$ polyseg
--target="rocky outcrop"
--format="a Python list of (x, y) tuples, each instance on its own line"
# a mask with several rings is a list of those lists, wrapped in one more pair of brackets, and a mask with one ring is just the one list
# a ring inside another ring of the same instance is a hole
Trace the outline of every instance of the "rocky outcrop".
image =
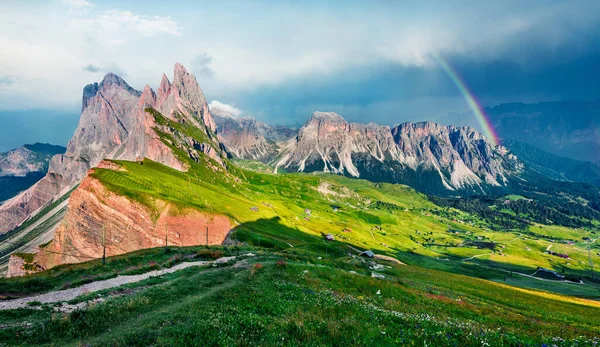
[(338, 113), (316, 112), (299, 131), (297, 136), (283, 145), (274, 166), (294, 171), (324, 171), (377, 181), (409, 184), (428, 193), (439, 193), (445, 190), (460, 195), (466, 191), (481, 194), (489, 187), (502, 187), (507, 185), (507, 177), (517, 174), (522, 168), (522, 164), (504, 147), (491, 145), (483, 136), (471, 128), (465, 127), (444, 126), (430, 122), (401, 124), (391, 128), (372, 124), (347, 123)]
[(0, 153), (0, 177), (12, 176), (15, 177), (23, 177), (32, 172), (46, 172), (48, 169), (49, 162), (54, 155), (64, 153), (66, 149), (65, 147), (46, 144), (37, 143), (32, 145), (25, 145), (4, 153)]
[(25, 145), (16, 149), (0, 154), (0, 202), (10, 199), (27, 189), (43, 178), (48, 170), (49, 163), (52, 157), (57, 154), (64, 153), (66, 149), (64, 147), (37, 143), (32, 145)]
[(248, 117), (235, 117), (226, 114), (218, 113), (212, 116), (215, 120), (218, 138), (230, 154), (238, 158), (252, 160), (269, 161), (275, 157), (279, 150), (279, 144), (284, 141), (288, 140), (296, 135), (296, 130), (282, 126), (272, 126)]
[[(203, 212), (193, 209), (173, 206), (166, 202), (157, 200), (152, 202), (156, 209), (152, 208), (108, 191), (97, 179), (87, 176), (71, 195), (67, 214), (56, 232), (52, 241), (36, 254), (33, 264), (40, 269), (47, 269), (60, 264), (75, 263), (102, 257), (104, 244), (106, 248), (106, 256), (118, 255), (145, 248), (159, 247), (164, 245), (183, 246), (206, 244), (206, 231), (208, 227), (208, 243), (213, 245), (222, 243), (234, 225), (227, 216)], [(105, 168), (120, 170), (121, 168), (112, 163), (99, 164)], [(19, 271), (19, 266), (12, 266), (10, 276)]]
[[(49, 165), (48, 174), (34, 186), (0, 206), (0, 234), (13, 229), (38, 210), (71, 189), (83, 179), (89, 169), (94, 167), (105, 158), (112, 159), (135, 160), (146, 158), (159, 162), (182, 171), (187, 170), (187, 164), (174, 154), (168, 144), (159, 137), (155, 130), (158, 126), (154, 116), (146, 111), (149, 107), (158, 110), (166, 117), (176, 122), (193, 124), (209, 140), (197, 144), (196, 148), (220, 163), (223, 153), (214, 133), (216, 126), (208, 108), (204, 95), (193, 75), (189, 74), (181, 64), (177, 63), (174, 69), (174, 83), (170, 83), (164, 75), (157, 95), (148, 85), (142, 93), (134, 89), (119, 77), (113, 74), (106, 75), (102, 82), (89, 85), (84, 88), (82, 103), (83, 109), (78, 127), (69, 143), (65, 154), (53, 157)], [(192, 142), (192, 139), (183, 139), (172, 127), (162, 126), (161, 131), (179, 136), (182, 142)], [(189, 152), (191, 158), (197, 156), (194, 149)]]

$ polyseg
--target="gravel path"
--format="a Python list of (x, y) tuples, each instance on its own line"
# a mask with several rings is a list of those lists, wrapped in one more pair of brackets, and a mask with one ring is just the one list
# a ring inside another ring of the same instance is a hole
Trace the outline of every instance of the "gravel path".
[[(181, 263), (170, 268), (152, 271), (139, 275), (119, 276), (115, 278), (89, 283), (75, 288), (51, 292), (33, 296), (5, 301), (0, 301), (0, 310), (6, 310), (31, 307), (27, 304), (34, 301), (42, 303), (53, 303), (72, 300), (81, 295), (99, 291), (127, 284), (138, 282), (149, 278), (171, 273), (194, 266), (204, 266), (214, 263), (210, 261), (200, 261), (196, 262), (187, 262)], [(237, 257), (222, 257), (213, 262), (216, 263), (225, 263)]]

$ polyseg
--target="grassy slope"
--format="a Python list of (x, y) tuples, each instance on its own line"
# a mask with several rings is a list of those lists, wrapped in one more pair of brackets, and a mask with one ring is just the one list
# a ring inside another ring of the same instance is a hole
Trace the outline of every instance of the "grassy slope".
[[(40, 310), (0, 311), (0, 321), (10, 326), (0, 330), (0, 341), (7, 344), (104, 345), (293, 345), (382, 345), (399, 344), (464, 346), (505, 345), (538, 346), (542, 343), (550, 345), (590, 345), (600, 337), (600, 306), (597, 302), (511, 287), (479, 279), (411, 266), (388, 264), (383, 272), (385, 279), (370, 278), (370, 262), (350, 257), (316, 259), (314, 255), (301, 255), (291, 248), (278, 253), (262, 252), (242, 267), (222, 267), (208, 270), (193, 268), (96, 294), (90, 294), (88, 299), (102, 297), (105, 302), (66, 314), (52, 313), (52, 306), (45, 306)], [(89, 265), (80, 264), (69, 267), (72, 273), (89, 272)], [(139, 260), (152, 253), (160, 254), (162, 250), (147, 250), (131, 257)], [(194, 253), (192, 248), (171, 250), (170, 255)], [(126, 257), (119, 257), (120, 261), (108, 262), (120, 265)], [(30, 322), (31, 326), (19, 326), (24, 321)]]
[[(376, 252), (400, 258), (410, 263), (416, 254), (451, 263), (441, 266), (446, 270), (462, 273), (467, 257), (469, 263), (479, 264), (482, 272), (490, 268), (495, 268), (533, 273), (537, 265), (584, 276), (587, 272), (587, 245), (582, 241), (573, 245), (555, 243), (535, 235), (555, 234), (556, 239), (565, 236), (575, 239), (593, 235), (588, 232), (559, 227), (532, 226), (529, 235), (518, 232), (496, 232), (478, 228), (476, 224), (446, 219), (430, 212), (437, 208), (422, 195), (407, 187), (399, 185), (382, 184), (330, 175), (287, 174), (272, 175), (231, 167), (230, 173), (215, 173), (204, 164), (193, 163), (189, 172), (183, 173), (147, 160), (142, 165), (131, 162), (118, 162), (126, 171), (97, 170), (93, 175), (114, 191), (153, 207), (154, 199), (167, 200), (174, 204), (228, 215), (239, 224), (233, 237), (251, 244), (281, 249), (293, 247), (298, 251), (339, 252), (348, 251), (347, 245), (360, 249), (372, 249)], [(479, 238), (498, 244), (494, 255), (487, 249), (479, 249), (476, 245), (466, 246)], [(573, 257), (570, 261), (543, 253), (551, 243), (556, 251), (563, 251)], [(325, 244), (320, 233), (332, 233), (336, 238), (336, 242)], [(597, 287), (590, 286), (589, 297), (599, 296)], [(330, 194), (319, 192), (318, 187), (326, 184)], [(449, 228), (462, 231), (457, 234), (448, 232)], [(332, 206), (340, 206), (339, 212), (334, 212)], [(305, 209), (311, 209), (310, 216), (305, 213)], [(251, 207), (258, 207), (258, 212), (252, 211)], [(499, 272), (497, 278), (505, 278)]]

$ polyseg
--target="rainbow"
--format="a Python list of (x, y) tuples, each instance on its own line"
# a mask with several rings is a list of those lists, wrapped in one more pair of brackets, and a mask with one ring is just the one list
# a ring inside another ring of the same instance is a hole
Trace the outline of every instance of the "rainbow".
[(434, 54), (432, 56), (438, 64), (447, 74), (459, 90), (465, 99), (469, 107), (475, 115), (483, 131), (485, 137), (492, 142), (494, 146), (500, 145), (500, 140), (496, 131), (487, 115), (484, 112), (482, 107), (461, 77), (459, 75), (456, 70), (451, 67), (445, 59), (438, 55)]

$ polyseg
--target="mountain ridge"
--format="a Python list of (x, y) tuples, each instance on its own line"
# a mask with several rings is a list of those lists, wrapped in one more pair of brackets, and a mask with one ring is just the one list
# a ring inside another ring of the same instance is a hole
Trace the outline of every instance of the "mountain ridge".
[(87, 85), (83, 91), (82, 104), (83, 108), (78, 127), (68, 144), (66, 152), (51, 158), (47, 175), (30, 188), (0, 206), (0, 234), (13, 229), (45, 206), (69, 191), (83, 179), (89, 170), (105, 159), (139, 160), (148, 158), (182, 171), (186, 169), (186, 165), (173, 152), (173, 148), (162, 140), (154, 129), (159, 127), (163, 133), (176, 136), (174, 129), (158, 124), (155, 116), (147, 110), (158, 109), (169, 119), (177, 122), (193, 124), (204, 136), (204, 143), (187, 143), (179, 145), (192, 157), (197, 150), (205, 153), (218, 162), (222, 162), (223, 153), (214, 133), (215, 126), (203, 94), (195, 78), (181, 64), (176, 63), (174, 69), (174, 79), (172, 84), (164, 74), (157, 94), (147, 85), (142, 93), (129, 86), (123, 79), (112, 73), (107, 74), (101, 82)]

